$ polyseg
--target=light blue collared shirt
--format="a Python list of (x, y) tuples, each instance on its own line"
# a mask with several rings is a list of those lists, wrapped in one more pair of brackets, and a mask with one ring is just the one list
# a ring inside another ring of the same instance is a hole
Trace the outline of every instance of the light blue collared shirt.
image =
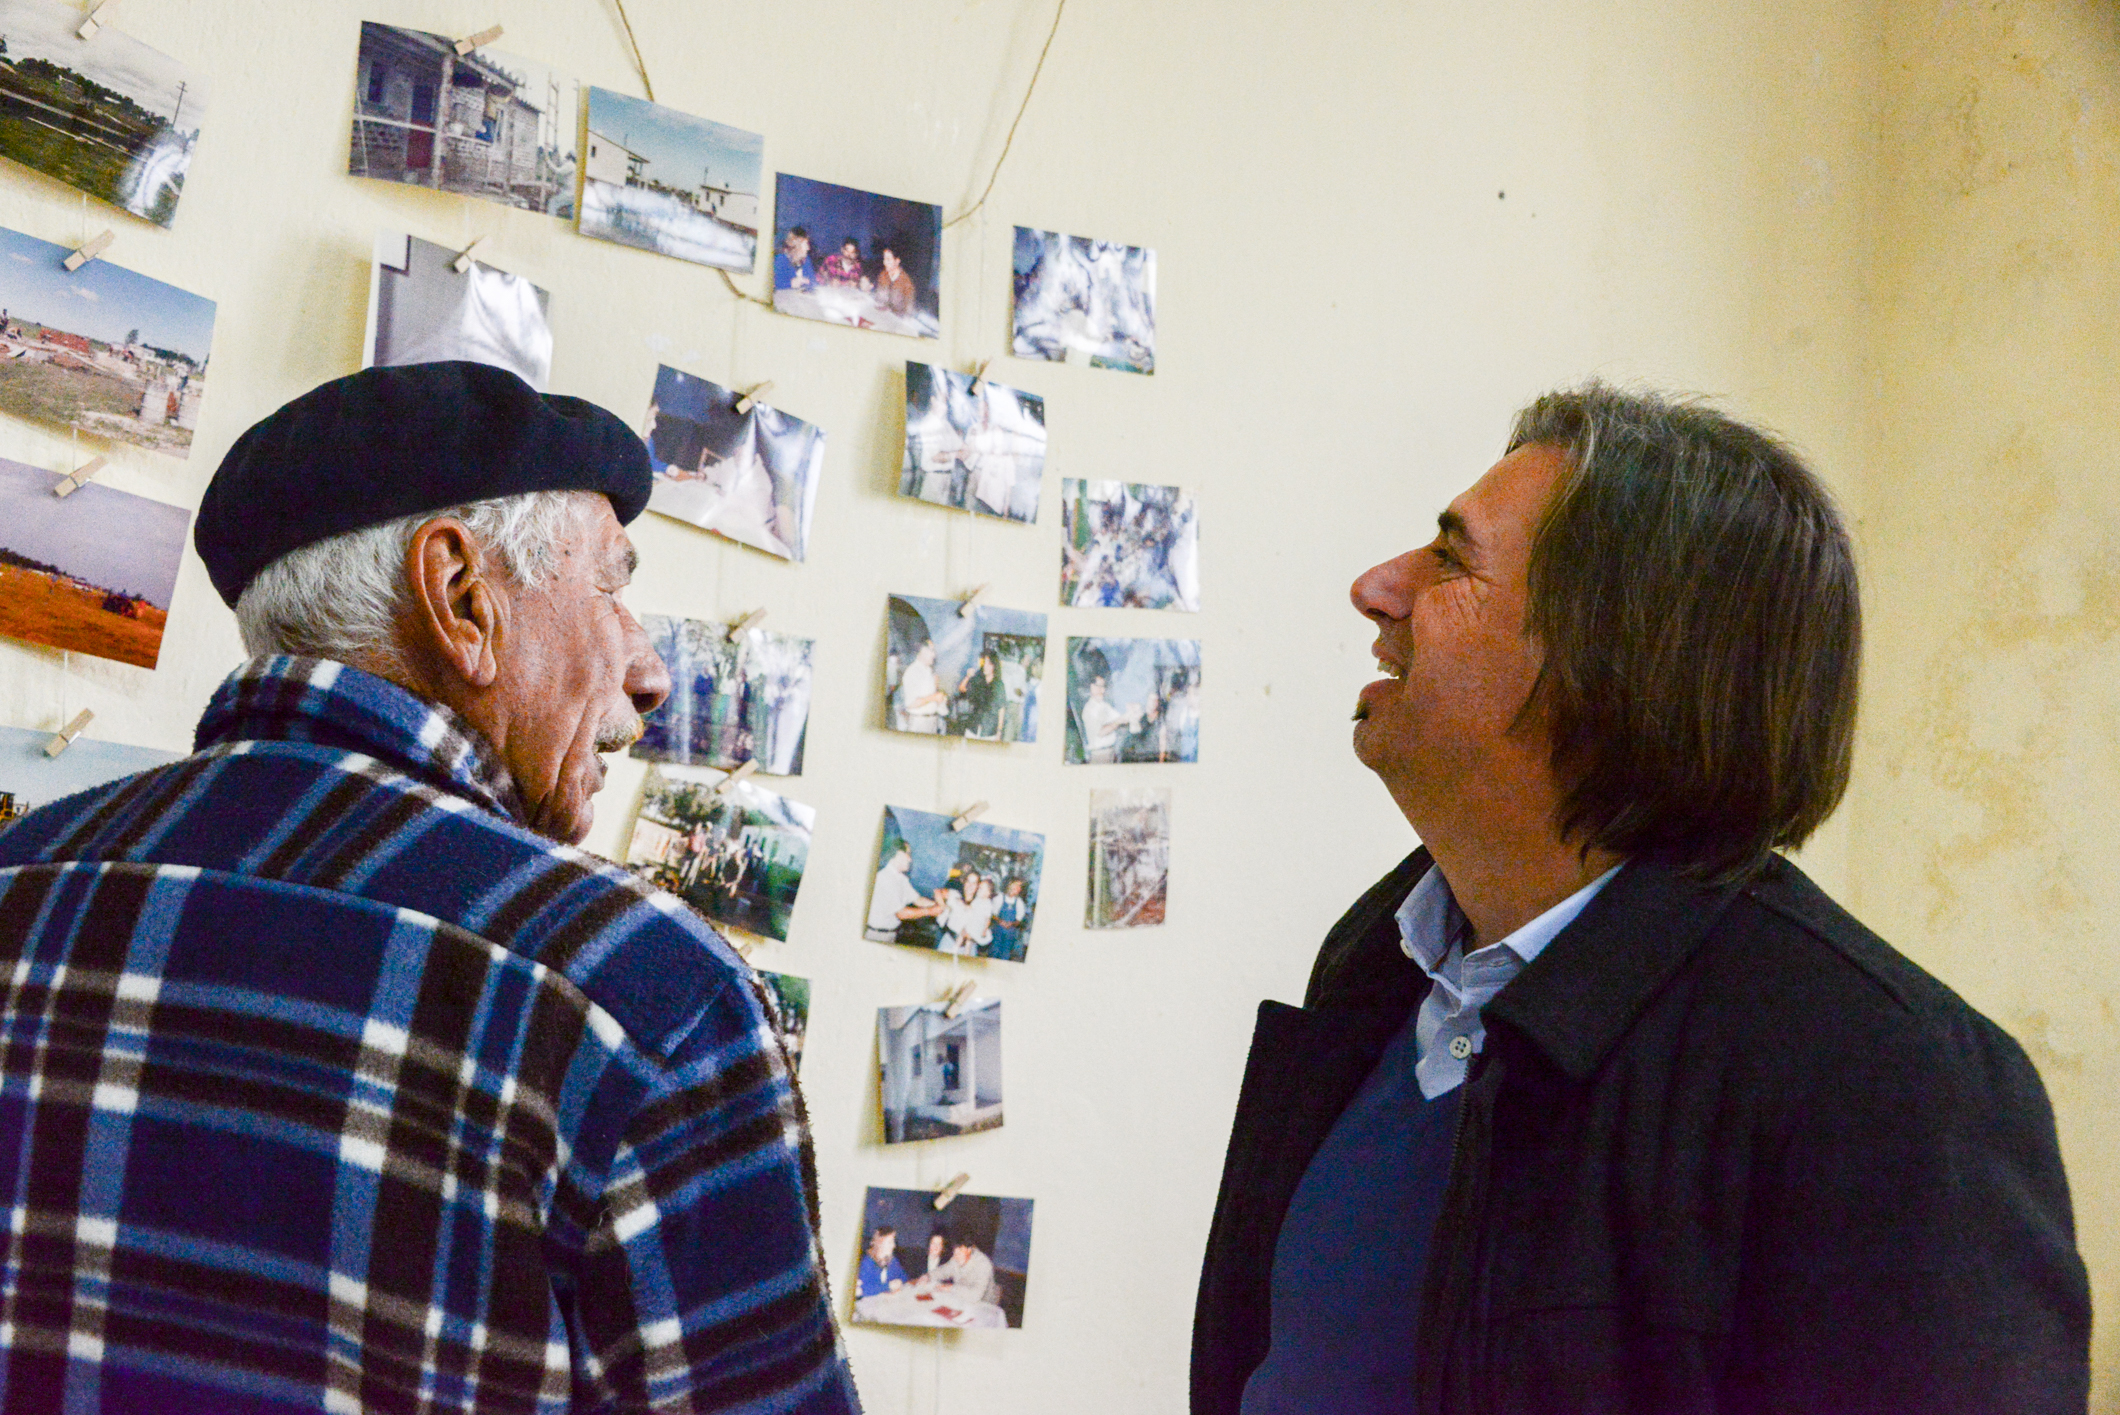
[(1484, 1046), (1484, 1028), (1479, 1011), (1574, 919), (1622, 867), (1616, 865), (1572, 895), (1496, 943), (1463, 953), (1471, 930), (1439, 868), (1431, 867), (1396, 911), (1404, 951), (1435, 981), (1416, 1018), (1416, 1076), (1423, 1095), (1431, 1101), (1465, 1082), (1471, 1056)]

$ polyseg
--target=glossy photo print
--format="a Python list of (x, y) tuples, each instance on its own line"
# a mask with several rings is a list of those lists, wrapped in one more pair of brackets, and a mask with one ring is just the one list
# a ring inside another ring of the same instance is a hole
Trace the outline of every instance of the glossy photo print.
[(639, 620), (668, 671), (672, 682), (670, 697), (645, 720), (645, 731), (630, 753), (648, 760), (731, 769), (755, 758), (763, 774), (800, 775), (810, 705), (812, 640), (753, 626), (730, 638), (728, 625), (644, 613)]
[(372, 267), (365, 368), (461, 360), (507, 369), (541, 392), (548, 388), (554, 341), (547, 320), (550, 294), (522, 277), (500, 271), (474, 259), (461, 274), (454, 269), (457, 251), (399, 232), (385, 231), (377, 235)]
[(892, 1144), (944, 1138), (998, 1128), (1003, 1124), (1000, 999), (971, 1000), (950, 1017), (948, 1004), (941, 1002), (878, 1009), (877, 1030), (885, 1143)]
[(1200, 644), (1192, 640), (1106, 638), (1072, 638), (1068, 639), (1066, 761), (1075, 764), (1197, 761), (1200, 718)]
[(1046, 636), (1046, 615), (979, 604), (969, 615), (959, 601), (892, 595), (888, 608), (888, 642), (884, 682), (886, 726), (898, 731), (1005, 743), (1036, 741)]
[(799, 1067), (807, 1030), (810, 1001), (810, 979), (760, 969), (755, 972), (775, 1004), (778, 1029), (789, 1054), (791, 1072)]
[(933, 1191), (870, 1187), (866, 1192), (852, 1317), (855, 1322), (930, 1328), (1020, 1328), (1023, 1324), (1031, 1239), (1033, 1200), (961, 1193), (938, 1212)]
[(752, 271), (757, 249), (763, 138), (758, 134), (698, 118), (658, 104), (591, 86), (586, 89), (587, 131), (579, 229), (581, 234), (705, 265), (741, 272)]
[(655, 479), (648, 509), (789, 560), (804, 560), (825, 450), (824, 430), (769, 405), (754, 401), (747, 412), (737, 412), (741, 393), (664, 365), (658, 371), (645, 432)]
[(1019, 358), (1064, 361), (1085, 360), (1090, 366), (1146, 374), (1154, 373), (1156, 255), (1152, 249), (1017, 227), (1014, 240), (1012, 352)]
[(1194, 499), (1179, 487), (1063, 478), (1061, 485), (1063, 541), (1062, 550), (1061, 601), (1069, 607), (1117, 607), (1195, 611), (1199, 610), (1198, 519)]
[(64, 498), (53, 495), (59, 476), (48, 470), (0, 458), (0, 633), (57, 649), (88, 654), (151, 669), (157, 662), (191, 516), (187, 510), (89, 481)]
[(781, 173), (776, 178), (773, 306), (784, 314), (922, 338), (939, 338), (940, 207)]
[(1046, 453), (1045, 402), (1038, 396), (924, 363), (908, 362), (906, 369), (906, 432), (900, 494), (945, 506), (1027, 523), (1037, 519)]
[[(84, 736), (77, 737), (55, 758), (45, 750), (54, 732), (0, 726), (0, 825), (52, 801), (181, 759), (181, 753), (103, 741)], [(0, 604), (15, 590), (0, 570)]]
[(1085, 926), (1094, 929), (1118, 929), (1161, 925), (1165, 920), (1170, 847), (1170, 792), (1163, 788), (1093, 790), (1090, 795), (1090, 826)]
[(887, 805), (870, 897), (865, 936), (868, 940), (1004, 961), (1024, 962), (1038, 898), (1045, 842), (1041, 834), (1002, 827), (977, 819), (954, 831), (952, 816)]
[(725, 773), (664, 764), (650, 771), (626, 856), (626, 867), (642, 878), (681, 897), (715, 921), (766, 938), (783, 941), (806, 867), (816, 810), (745, 780), (718, 794), (715, 788)]

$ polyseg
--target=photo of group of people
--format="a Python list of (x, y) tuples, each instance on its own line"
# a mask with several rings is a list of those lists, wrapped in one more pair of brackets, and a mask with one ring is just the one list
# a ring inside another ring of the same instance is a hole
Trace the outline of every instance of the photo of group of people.
[(645, 718), (645, 728), (631, 755), (649, 760), (729, 769), (755, 759), (761, 772), (776, 775), (800, 775), (810, 706), (812, 640), (753, 626), (732, 637), (728, 625), (644, 613), (639, 621), (671, 676), (671, 693), (659, 709)]
[(775, 207), (774, 307), (784, 314), (923, 338), (939, 338), (940, 207), (782, 173), (777, 175)]
[(944, 1328), (1020, 1328), (1022, 1324), (1032, 1227), (1033, 1199), (960, 1194), (938, 1212), (932, 1191), (870, 1187), (863, 1206), (862, 1254), (858, 1264), (853, 1320), (866, 1323)]
[(650, 770), (626, 856), (626, 866), (640, 877), (683, 898), (711, 919), (762, 937), (785, 941), (790, 915), (806, 868), (815, 819), (814, 808), (791, 800), (745, 779), (717, 792), (723, 773), (666, 764)]
[(952, 1017), (948, 1003), (938, 1002), (879, 1009), (877, 1027), (885, 1143), (893, 1144), (948, 1137), (998, 1128), (1003, 1124), (1000, 999), (968, 1002)]
[(389, 367), (459, 359), (507, 369), (541, 392), (549, 385), (554, 340), (548, 323), (549, 294), (526, 279), (472, 260), (461, 274), (455, 268), (457, 251), (395, 231), (378, 232), (373, 260), (364, 367)]
[(950, 816), (907, 808), (886, 806), (864, 937), (870, 940), (1019, 963), (1027, 956), (1029, 933), (1037, 905), (1045, 842), (1043, 835), (971, 820), (959, 831)]
[(0, 633), (57, 649), (88, 654), (151, 669), (157, 663), (190, 519), (188, 510), (88, 481), (64, 499), (53, 494), (59, 478), (47, 469), (0, 458)]
[(1046, 615), (979, 604), (967, 615), (958, 601), (894, 595), (889, 599), (887, 652), (884, 689), (886, 725), (897, 731), (999, 742), (1034, 742), (1037, 736), (1039, 687), (1044, 661)]
[(1061, 600), (1070, 607), (1119, 607), (1197, 611), (1199, 607), (1198, 536), (1197, 508), (1191, 496), (1176, 486), (1062, 479), (1063, 553)]
[(757, 245), (763, 136), (689, 115), (655, 103), (591, 86), (585, 92), (587, 134), (579, 226), (580, 233), (710, 266), (745, 272), (753, 270)]
[(760, 401), (739, 412), (742, 393), (668, 366), (659, 366), (644, 431), (655, 479), (649, 509), (786, 559), (804, 560), (825, 450), (824, 430)]
[(1065, 761), (1074, 764), (1197, 761), (1199, 728), (1200, 646), (1197, 640), (1094, 638), (1068, 639), (1067, 690), (1068, 717)]
[(1152, 249), (1017, 227), (1014, 234), (1012, 353), (1020, 358), (1062, 361), (1083, 356), (1093, 366), (1151, 375), (1154, 370), (1154, 323), (1156, 256)]
[(1043, 398), (925, 363), (907, 362), (905, 449), (900, 494), (943, 505), (1024, 522), (1037, 520), (1047, 444)]
[(1092, 791), (1085, 926), (1098, 930), (1161, 925), (1165, 919), (1170, 842), (1170, 792), (1162, 787)]

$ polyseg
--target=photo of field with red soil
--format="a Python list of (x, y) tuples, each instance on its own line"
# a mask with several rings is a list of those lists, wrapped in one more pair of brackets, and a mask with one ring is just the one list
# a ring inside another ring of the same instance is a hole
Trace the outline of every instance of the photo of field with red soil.
[(64, 499), (52, 493), (59, 476), (48, 470), (0, 459), (0, 634), (152, 669), (157, 661), (189, 520), (186, 510), (90, 482)]

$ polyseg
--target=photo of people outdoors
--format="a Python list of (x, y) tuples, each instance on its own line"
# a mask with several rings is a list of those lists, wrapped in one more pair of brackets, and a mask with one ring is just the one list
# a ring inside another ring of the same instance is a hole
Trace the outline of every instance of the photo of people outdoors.
[(1197, 761), (1199, 729), (1200, 643), (1192, 640), (1107, 638), (1072, 638), (1068, 639), (1067, 736), (1064, 761), (1075, 764)]
[(946, 1002), (878, 1009), (878, 1049), (881, 1066), (881, 1097), (885, 1142), (893, 1144), (941, 1138), (999, 1128), (1003, 1124), (1000, 999), (972, 1001), (951, 1017)]
[(987, 380), (976, 385), (973, 376), (910, 361), (906, 367), (906, 429), (900, 494), (943, 505), (1024, 522), (1037, 520), (1047, 443), (1043, 399)]
[(1013, 354), (1020, 358), (1065, 361), (1085, 357), (1091, 366), (1145, 374), (1154, 372), (1154, 320), (1156, 256), (1152, 249), (1015, 227), (1013, 257)]
[(799, 1068), (807, 1026), (810, 1001), (810, 979), (759, 969), (755, 972), (773, 1000), (777, 1011), (778, 1029), (788, 1052), (791, 1071)]
[(1120, 607), (1193, 611), (1199, 610), (1198, 523), (1194, 499), (1179, 487), (1070, 479), (1061, 481), (1063, 527), (1061, 601), (1069, 607)]
[(887, 652), (884, 689), (886, 725), (894, 730), (1008, 743), (1036, 741), (1047, 623), (1045, 614), (980, 605), (967, 615), (959, 601), (893, 595), (889, 600)]
[(459, 359), (507, 369), (541, 392), (548, 389), (554, 340), (547, 319), (549, 293), (522, 277), (504, 273), (473, 259), (463, 273), (455, 271), (456, 251), (399, 232), (378, 232), (373, 260), (364, 367), (391, 367)]
[(821, 428), (755, 400), (747, 413), (737, 411), (741, 393), (668, 366), (659, 366), (645, 430), (655, 481), (648, 509), (786, 559), (803, 561), (823, 463), (826, 436)]
[(1043, 835), (972, 820), (959, 832), (948, 815), (886, 806), (865, 931), (868, 940), (1005, 961), (1023, 962), (1037, 902), (1044, 849)]
[(933, 1191), (871, 1187), (866, 1191), (853, 1314), (855, 1322), (938, 1328), (1020, 1328), (1023, 1324), (1034, 1200), (961, 1193), (938, 1212)]
[(775, 207), (774, 307), (793, 316), (923, 338), (939, 338), (940, 207), (781, 173), (777, 175)]
[(586, 89), (587, 135), (579, 229), (582, 234), (714, 267), (745, 272), (753, 270), (757, 244), (763, 136), (693, 116), (648, 101), (590, 86)]
[(724, 773), (667, 764), (650, 770), (624, 863), (634, 874), (680, 897), (713, 920), (767, 938), (785, 941), (792, 909), (805, 872), (816, 811), (746, 780), (718, 793)]
[(763, 774), (800, 775), (810, 705), (812, 640), (753, 626), (731, 639), (728, 625), (644, 613), (639, 620), (671, 676), (671, 693), (659, 709), (645, 718), (645, 730), (630, 752), (641, 759), (729, 769), (755, 759)]
[(1170, 842), (1170, 792), (1163, 788), (1092, 790), (1090, 802), (1090, 831), (1085, 926), (1094, 929), (1134, 928), (1164, 924), (1165, 918)]
[(156, 666), (190, 522), (189, 510), (88, 481), (64, 499), (53, 494), (60, 477), (48, 469), (0, 458), (0, 633), (62, 650), (89, 654), (150, 669)]

